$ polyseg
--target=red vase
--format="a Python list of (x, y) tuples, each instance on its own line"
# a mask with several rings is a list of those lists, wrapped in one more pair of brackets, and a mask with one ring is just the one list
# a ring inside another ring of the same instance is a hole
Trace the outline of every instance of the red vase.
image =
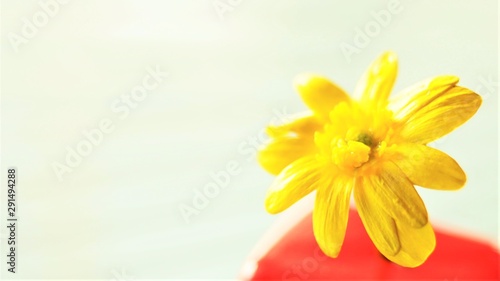
[(279, 227), (259, 244), (257, 249), (251, 254), (245, 263), (239, 277), (242, 280), (389, 280), (499, 280), (499, 253), (495, 248), (485, 243), (443, 232), (435, 228), (437, 244), (435, 250), (424, 264), (416, 268), (405, 268), (386, 260), (377, 250), (368, 236), (356, 211), (351, 209), (345, 240), (340, 255), (334, 259), (324, 255), (315, 240), (312, 228), (312, 217), (310, 213), (281, 235)]

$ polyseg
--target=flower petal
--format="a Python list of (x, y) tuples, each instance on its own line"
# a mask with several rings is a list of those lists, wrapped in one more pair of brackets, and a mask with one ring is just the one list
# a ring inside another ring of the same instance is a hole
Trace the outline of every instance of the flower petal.
[(466, 181), (466, 176), (464, 172), (455, 160), (443, 152), (425, 145), (408, 143), (408, 144), (395, 145), (389, 148), (390, 160), (395, 163), (414, 184), (425, 187), (442, 190), (455, 190), (463, 187)]
[(322, 76), (310, 74), (302, 74), (297, 77), (294, 82), (294, 85), (306, 105), (320, 118), (324, 120), (328, 120), (330, 111), (339, 103), (343, 101), (349, 102), (350, 100), (349, 96), (341, 88)]
[(396, 54), (392, 52), (385, 52), (380, 56), (371, 64), (358, 83), (354, 95), (357, 96), (361, 96), (361, 104), (379, 107), (383, 107), (387, 104), (387, 100), (390, 94), (397, 75), (398, 63)]
[(376, 191), (360, 177), (356, 181), (354, 194), (357, 208), (364, 225), (371, 239), (379, 251), (390, 260), (402, 266), (409, 267), (415, 267), (420, 265), (425, 261), (435, 248), (435, 237), (431, 226), (428, 222), (420, 227), (416, 227), (408, 221), (403, 219), (397, 218), (394, 212), (389, 212), (385, 205), (387, 203), (376, 198)]
[(454, 87), (459, 81), (459, 77), (448, 75), (443, 75), (424, 80), (402, 91), (390, 99), (388, 106), (395, 114), (395, 118), (403, 120), (412, 112), (420, 110), (423, 107), (429, 102), (441, 95), (446, 91)]
[(333, 179), (333, 182), (329, 185), (321, 186), (317, 191), (313, 214), (313, 225), (315, 238), (323, 252), (330, 257), (337, 257), (342, 246), (346, 230), (348, 219), (350, 201), (350, 197), (354, 182), (352, 177), (339, 176)]
[(322, 129), (323, 125), (314, 115), (308, 114), (309, 115), (300, 116), (294, 119), (287, 123), (280, 125), (271, 125), (267, 127), (266, 132), (270, 137), (276, 138), (285, 136), (289, 137), (306, 136), (313, 138), (315, 132)]
[(319, 187), (328, 185), (331, 179), (324, 171), (325, 164), (321, 161), (318, 161), (315, 156), (308, 156), (299, 159), (287, 166), (277, 177), (268, 191), (265, 202), (266, 209), (269, 213), (276, 214), (286, 209), (306, 195)]
[(420, 228), (416, 228), (398, 221), (396, 224), (398, 232), (398, 235), (401, 247), (400, 251), (394, 255), (382, 253), (391, 261), (402, 266), (414, 268), (423, 264), (434, 250), (436, 245), (436, 241), (434, 232), (430, 223), (428, 223), (424, 226)]
[(389, 216), (373, 197), (373, 191), (369, 185), (365, 184), (363, 178), (361, 177), (356, 179), (354, 190), (354, 196), (357, 209), (369, 236), (379, 250), (385, 255), (395, 255), (399, 252), (401, 247), (397, 231), (396, 224), (393, 218)]
[[(481, 97), (467, 88), (456, 86), (446, 89), (446, 86), (422, 92), (413, 99), (409, 105), (403, 108), (404, 116), (399, 122), (398, 135), (406, 141), (416, 143), (425, 144), (443, 136), (449, 133), (472, 117), (478, 109), (481, 103)], [(402, 114), (398, 112), (397, 116)]]
[(284, 168), (297, 159), (304, 156), (315, 153), (316, 149), (314, 142), (314, 133), (322, 129), (322, 125), (314, 115), (307, 115), (296, 119), (288, 123), (277, 126), (268, 126), (267, 133), (271, 136), (271, 140), (267, 144), (260, 148), (257, 157), (259, 162), (264, 169), (270, 173), (276, 175), (280, 173)]
[(280, 137), (271, 140), (267, 145), (258, 152), (257, 158), (260, 164), (265, 170), (274, 175), (278, 174), (287, 166), (294, 161), (300, 158), (314, 153), (316, 150), (314, 143), (314, 139), (310, 137)]
[(378, 174), (366, 176), (364, 186), (368, 186), (373, 194), (374, 200), (378, 200), (386, 211), (394, 218), (398, 220), (403, 220), (407, 223), (415, 227), (421, 227), (427, 223), (428, 215), (424, 203), (415, 189), (412, 183), (398, 166), (391, 162), (387, 161), (380, 163)]

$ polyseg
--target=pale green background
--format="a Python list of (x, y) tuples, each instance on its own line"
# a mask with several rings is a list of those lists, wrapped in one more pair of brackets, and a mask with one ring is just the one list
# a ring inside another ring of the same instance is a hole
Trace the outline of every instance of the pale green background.
[[(454, 74), (461, 77), (461, 84), (483, 94), (484, 102), (477, 115), (465, 125), (434, 145), (453, 156), (468, 174), (468, 185), (458, 193), (420, 190), (433, 221), (442, 226), (480, 237), (492, 243), (498, 238), (498, 97), (498, 9), (496, 1), (401, 1), (402, 10), (348, 62), (339, 47), (343, 42), (351, 44), (357, 28), (363, 28), (374, 19), (371, 13), (386, 9), (388, 1), (233, 1), (235, 7), (220, 19), (211, 1), (70, 1), (15, 53), (8, 34), (20, 34), (24, 17), (29, 19), (41, 9), (37, 1), (1, 1), (1, 157), (2, 277), (10, 277), (5, 272), (5, 167), (16, 166), (19, 170), (19, 278), (99, 278), (108, 280), (154, 278), (233, 278), (254, 244), (276, 218), (264, 212), (263, 203), (266, 189), (273, 179), (258, 166), (247, 141), (258, 136), (264, 126), (276, 117), (274, 111), (299, 112), (305, 109), (291, 85), (294, 75), (303, 72), (316, 72), (326, 75), (350, 92), (366, 66), (382, 51), (389, 49), (399, 53), (400, 73), (395, 87), (397, 91), (425, 78), (441, 74)], [(116, 128), (60, 183), (52, 168), (54, 162), (64, 163), (65, 146), (75, 147), (83, 138), (81, 131), (97, 127), (103, 118), (112, 118)], [(242, 171), (187, 225), (178, 206), (192, 202), (194, 191), (211, 182), (210, 173), (224, 169), (229, 161), (236, 161)], [(110, 108), (113, 101), (140, 84), (148, 66), (156, 65), (171, 75), (122, 121)]]

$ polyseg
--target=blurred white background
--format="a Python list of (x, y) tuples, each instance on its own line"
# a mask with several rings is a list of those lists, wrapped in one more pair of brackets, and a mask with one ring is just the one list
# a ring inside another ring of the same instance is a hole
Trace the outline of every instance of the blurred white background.
[[(267, 215), (263, 207), (265, 192), (273, 178), (262, 170), (255, 161), (253, 146), (261, 144), (260, 134), (267, 123), (281, 119), (282, 115), (303, 111), (305, 107), (292, 88), (292, 79), (301, 72), (320, 72), (351, 92), (364, 69), (382, 51), (390, 49), (399, 54), (400, 70), (395, 92), (421, 80), (438, 74), (453, 74), (462, 78), (460, 84), (479, 92), (484, 100), (479, 112), (466, 124), (433, 145), (454, 157), (468, 174), (468, 184), (458, 192), (419, 190), (436, 225), (494, 242), (498, 237), (498, 6), (496, 1), (323, 1), (251, 1), (237, 0), (151, 1), (2, 0), (1, 5), (1, 146), (2, 206), (6, 203), (6, 167), (18, 167), (19, 264), (17, 278), (96, 278), (112, 280), (127, 280), (149, 278), (234, 278), (251, 248), (278, 216)], [(227, 186), (207, 200), (207, 206), (186, 218), (180, 208), (192, 207), (198, 192), (214, 181), (210, 174), (228, 170), (237, 170), (228, 177)], [(89, 148), (84, 132), (95, 131), (103, 121), (112, 128)], [(5, 271), (6, 210), (2, 208), (2, 278), (13, 277)], [(73, 161), (73, 167), (67, 166), (66, 154), (79, 148), (89, 154)], [(145, 81), (155, 85), (142, 96), (137, 90)], [(357, 50), (349, 56), (341, 48), (348, 44)], [(159, 69), (155, 82), (148, 69)], [(137, 98), (126, 101), (133, 91)]]

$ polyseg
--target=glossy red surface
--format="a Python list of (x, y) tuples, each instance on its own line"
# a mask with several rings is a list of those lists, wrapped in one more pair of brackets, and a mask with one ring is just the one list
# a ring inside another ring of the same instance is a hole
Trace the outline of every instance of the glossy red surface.
[(436, 250), (423, 265), (417, 268), (405, 268), (388, 261), (379, 254), (366, 233), (359, 217), (355, 211), (351, 210), (349, 219), (349, 223), (343, 247), (339, 257), (335, 259), (327, 257), (321, 252), (313, 236), (311, 215), (308, 215), (294, 226), (280, 239), (272, 245), (266, 245), (262, 255), (257, 258), (249, 258), (239, 279), (247, 280), (381, 280), (499, 280), (499, 253), (492, 246), (471, 239), (443, 233), (435, 229), (437, 242)]

